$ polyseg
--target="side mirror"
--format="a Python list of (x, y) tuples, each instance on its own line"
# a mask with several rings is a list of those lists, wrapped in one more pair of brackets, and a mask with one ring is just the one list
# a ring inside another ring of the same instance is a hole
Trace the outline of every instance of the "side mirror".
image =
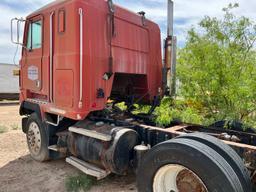
[[(24, 48), (23, 43), (23, 39), (21, 34), (20, 34), (22, 29), (21, 26), (24, 22), (25, 22), (27, 21), (22, 18), (21, 19), (15, 18), (13, 18), (11, 21), (11, 39), (12, 43), (23, 46)], [(14, 38), (14, 35), (16, 35), (16, 38)], [(16, 30), (13, 29), (16, 27)]]

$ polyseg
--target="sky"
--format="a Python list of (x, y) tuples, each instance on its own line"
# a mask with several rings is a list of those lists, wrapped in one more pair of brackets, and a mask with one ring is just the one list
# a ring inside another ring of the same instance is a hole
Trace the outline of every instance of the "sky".
[[(256, 13), (255, 9), (256, 5), (256, 0), (192, 0), (174, 0), (174, 32), (178, 40), (178, 46), (181, 47), (185, 45), (187, 32), (192, 26), (196, 27), (200, 20), (201, 20), (207, 15), (213, 17), (220, 17), (223, 15), (222, 8), (227, 6), (230, 3), (239, 3), (240, 7), (235, 12), (236, 15), (241, 16), (246, 16), (255, 21), (256, 19)], [(14, 57), (17, 46), (11, 43), (10, 38), (10, 19), (16, 17), (21, 17), (25, 18), (28, 14), (48, 3), (53, 1), (51, 0), (0, 0), (0, 9), (1, 13), (0, 26), (0, 63), (8, 63), (13, 64), (14, 62)], [(159, 24), (162, 32), (162, 38), (166, 37), (167, 11), (167, 0), (113, 0), (113, 2), (135, 12), (144, 11), (146, 12), (146, 17)], [(17, 64), (20, 57), (20, 51), (19, 50), (15, 60)]]

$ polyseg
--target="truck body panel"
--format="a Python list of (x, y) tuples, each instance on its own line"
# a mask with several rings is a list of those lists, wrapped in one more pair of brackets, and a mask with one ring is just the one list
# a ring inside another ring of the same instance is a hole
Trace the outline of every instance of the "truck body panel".
[[(108, 99), (116, 94), (126, 96), (129, 91), (137, 98), (141, 98), (145, 101), (149, 102), (157, 95), (162, 83), (161, 73), (162, 69), (160, 33), (159, 26), (148, 20), (144, 23), (141, 15), (133, 13), (116, 5), (115, 7), (114, 20), (111, 24), (111, 18), (108, 7), (107, 2), (103, 0), (91, 1), (93, 0), (70, 0), (55, 2), (29, 15), (27, 19), (24, 36), (24, 44), (28, 46), (30, 28), (35, 35), (31, 37), (33, 41), (38, 41), (36, 35), (41, 36), (42, 44), (30, 50), (23, 48), (21, 63), (21, 94), (20, 98), (21, 102), (29, 99), (36, 102), (41, 102), (43, 111), (78, 120), (83, 119), (92, 111), (103, 110)], [(80, 20), (79, 9), (83, 9), (82, 34), (83, 38), (81, 43), (83, 51), (82, 56), (82, 106), (79, 106), (80, 82), (80, 26)], [(51, 26), (52, 30), (53, 61), (52, 66), (52, 100), (51, 102), (50, 59), (51, 59), (50, 40)], [(110, 58), (113, 58), (112, 69), (113, 74), (108, 81), (103, 78), (104, 74), (110, 71), (109, 66)], [(37, 28), (41, 28), (41, 35)], [(36, 25), (39, 21), (41, 26)], [(51, 24), (51, 14), (53, 19)]]

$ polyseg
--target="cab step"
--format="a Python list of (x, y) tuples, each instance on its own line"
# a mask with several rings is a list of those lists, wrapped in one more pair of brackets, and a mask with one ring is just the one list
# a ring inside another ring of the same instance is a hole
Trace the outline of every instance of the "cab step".
[(48, 149), (56, 152), (65, 153), (67, 152), (67, 148), (65, 147), (60, 147), (57, 145), (50, 145), (52, 146), (48, 146)]
[(97, 178), (97, 180), (100, 180), (106, 177), (110, 174), (110, 171), (107, 171), (97, 167), (96, 166), (81, 160), (75, 157), (71, 156), (66, 158), (66, 162), (72, 165), (78, 169), (86, 174)]

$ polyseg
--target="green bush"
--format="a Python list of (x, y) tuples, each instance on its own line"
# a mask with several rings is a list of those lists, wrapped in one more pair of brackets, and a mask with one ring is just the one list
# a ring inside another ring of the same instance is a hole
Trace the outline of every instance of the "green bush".
[(89, 190), (94, 184), (96, 182), (95, 179), (89, 176), (84, 174), (81, 174), (77, 176), (74, 176), (66, 178), (66, 183), (65, 181), (66, 189), (69, 192), (81, 192), (81, 191), (85, 192)]
[(117, 103), (116, 106), (123, 111), (125, 111), (127, 109), (127, 105), (126, 107), (125, 102), (120, 102), (122, 103)]
[(19, 125), (15, 124), (12, 124), (11, 126), (12, 130), (16, 130), (20, 129)]
[(8, 130), (8, 128), (6, 126), (0, 125), (0, 134), (3, 133), (7, 132)]
[[(179, 50), (178, 54), (177, 71), (177, 77), (181, 83), (179, 92), (181, 97), (186, 100), (193, 101), (201, 106), (199, 111), (206, 118), (206, 122), (214, 120), (236, 120), (255, 126), (256, 122), (256, 54), (255, 49), (256, 35), (256, 26), (254, 22), (245, 17), (238, 17), (233, 13), (233, 9), (237, 8), (239, 4), (230, 4), (228, 7), (223, 9), (224, 15), (222, 19), (216, 18), (206, 17), (201, 21), (197, 27), (193, 27), (188, 33), (187, 41), (185, 47)], [(196, 111), (186, 112), (190, 115)], [(193, 116), (192, 120), (199, 120)], [(184, 118), (187, 119), (185, 114)]]
[(203, 123), (204, 118), (203, 117), (196, 109), (190, 107), (187, 102), (180, 100), (172, 100), (172, 99), (168, 97), (163, 99), (160, 106), (156, 108), (155, 113), (154, 111), (155, 117), (155, 121), (158, 126), (167, 126), (173, 121), (180, 121), (186, 123), (195, 124), (199, 124)]

